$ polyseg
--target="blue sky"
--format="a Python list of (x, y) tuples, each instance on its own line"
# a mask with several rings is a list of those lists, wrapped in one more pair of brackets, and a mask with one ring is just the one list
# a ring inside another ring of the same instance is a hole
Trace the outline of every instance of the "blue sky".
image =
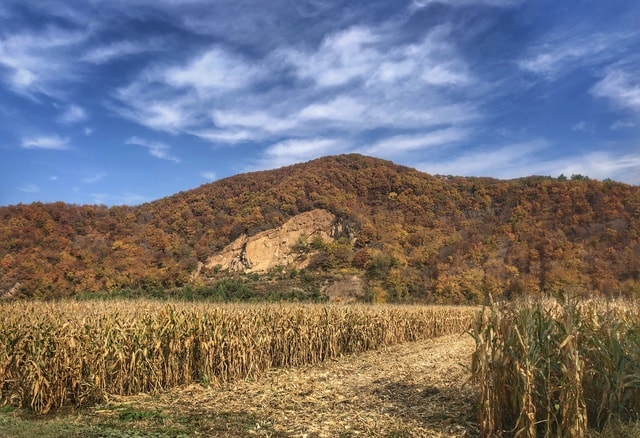
[(223, 0), (4, 0), (0, 5), (0, 205), (58, 200), (79, 204), (139, 204), (242, 172), (274, 168), (327, 155), (355, 152), (387, 159), (430, 173), (505, 178), (533, 175), (579, 174), (640, 185), (640, 3), (635, 0), (446, 0), (277, 0), (261, 1)]

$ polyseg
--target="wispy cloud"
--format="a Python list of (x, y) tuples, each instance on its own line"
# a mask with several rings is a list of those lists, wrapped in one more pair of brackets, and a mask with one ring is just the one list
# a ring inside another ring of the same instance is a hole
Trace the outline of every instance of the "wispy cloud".
[(138, 194), (130, 192), (125, 192), (121, 194), (91, 193), (92, 202), (99, 205), (136, 205), (141, 204), (149, 200), (143, 195)]
[(350, 122), (360, 121), (367, 107), (352, 97), (346, 96), (340, 96), (328, 102), (321, 102), (313, 103), (307, 106), (300, 111), (299, 116), (301, 119), (316, 120), (330, 120)]
[(481, 5), (499, 7), (506, 7), (518, 5), (524, 1), (522, 0), (413, 0), (411, 7), (412, 10), (419, 10), (433, 4), (441, 4), (449, 6), (457, 7), (473, 5)]
[(379, 156), (395, 156), (400, 153), (431, 148), (437, 146), (446, 147), (450, 145), (466, 138), (469, 134), (467, 130), (458, 128), (447, 128), (416, 135), (403, 135), (393, 136), (377, 142), (371, 146), (363, 148), (358, 152)]
[(615, 57), (614, 48), (624, 40), (627, 35), (615, 33), (600, 33), (594, 34), (590, 31), (572, 28), (550, 33), (542, 43), (532, 46), (524, 57), (517, 62), (518, 66), (522, 69), (539, 75), (549, 80), (554, 80), (565, 73), (589, 65), (596, 65)]
[(188, 133), (202, 139), (215, 144), (219, 144), (228, 145), (256, 140), (256, 131), (245, 129), (195, 129), (197, 130), (188, 131)]
[(613, 68), (608, 70), (604, 77), (591, 89), (591, 93), (596, 97), (605, 98), (610, 100), (617, 105), (623, 108), (630, 109), (636, 112), (640, 112), (640, 81), (637, 74), (632, 74), (624, 70)]
[(550, 145), (544, 140), (535, 140), (530, 142), (520, 143), (497, 147), (486, 147), (475, 151), (458, 154), (456, 158), (420, 163), (417, 168), (433, 174), (472, 176), (492, 176), (502, 178), (512, 178), (525, 175), (536, 174), (537, 167), (532, 159), (535, 154), (545, 149)]
[(296, 51), (285, 52), (286, 59), (297, 68), (299, 77), (311, 79), (321, 87), (331, 87), (343, 85), (355, 79), (361, 79), (371, 72), (379, 62), (380, 54), (375, 45), (379, 38), (371, 30), (365, 27), (352, 27), (352, 28), (327, 36), (316, 53), (307, 53)]
[(37, 149), (60, 150), (65, 150), (69, 149), (68, 145), (69, 139), (66, 137), (61, 137), (57, 135), (51, 135), (47, 136), (38, 136), (23, 138), (21, 146), (26, 149)]
[(219, 48), (214, 48), (197, 57), (184, 66), (172, 67), (160, 74), (168, 85), (179, 87), (189, 87), (204, 95), (214, 92), (234, 90), (245, 86), (254, 81), (261, 71), (240, 57)]
[(27, 184), (22, 186), (18, 189), (22, 192), (27, 193), (36, 193), (40, 192), (40, 188), (37, 185), (33, 184)]
[(586, 121), (582, 120), (582, 121), (577, 122), (571, 126), (571, 131), (576, 132), (593, 133), (594, 131), (593, 126), (589, 125)]
[[(352, 26), (344, 30), (328, 33), (316, 47), (278, 49), (252, 61), (222, 46), (213, 47), (174, 65), (158, 64), (150, 66), (130, 84), (119, 89), (115, 97), (122, 104), (114, 108), (120, 115), (152, 129), (195, 135), (216, 144), (309, 138), (338, 135), (349, 138), (377, 128), (432, 130), (435, 125), (463, 125), (478, 119), (480, 114), (472, 97), (465, 98), (465, 94), (476, 81), (454, 43), (449, 26), (438, 26), (415, 41), (391, 44), (382, 37), (384, 30), (371, 26)], [(290, 82), (290, 86), (273, 85), (282, 80)], [(450, 93), (454, 88), (458, 98), (451, 98)]]
[(327, 138), (307, 138), (305, 139), (291, 139), (276, 143), (267, 148), (257, 168), (275, 168), (328, 155), (349, 149), (349, 146), (342, 140)]
[[(510, 177), (533, 173), (584, 173), (597, 178), (610, 170), (626, 176), (638, 170), (628, 148), (640, 122), (640, 88), (637, 49), (640, 33), (635, 27), (638, 6), (607, 8), (604, 15), (572, 5), (543, 7), (519, 0), (372, 0), (365, 5), (335, 1), (267, 2), (256, 9), (233, 0), (219, 0), (219, 8), (209, 8), (207, 0), (120, 0), (68, 4), (59, 0), (23, 4), (16, 0), (0, 5), (0, 16), (9, 24), (0, 30), (0, 84), (8, 98), (0, 104), (0, 114), (10, 120), (1, 127), (19, 139), (1, 147), (21, 146), (27, 149), (80, 149), (74, 138), (93, 135), (92, 147), (81, 150), (85, 158), (132, 127), (119, 118), (144, 128), (137, 137), (114, 139), (137, 145), (129, 150), (176, 163), (189, 161), (174, 141), (202, 148), (201, 138), (215, 147), (201, 149), (198, 153), (225, 156), (224, 147), (236, 147), (233, 157), (255, 165), (252, 169), (272, 168), (334, 153), (359, 152), (386, 158), (439, 173)], [(201, 168), (191, 169), (203, 182), (219, 176)], [(95, 195), (108, 203), (121, 202), (126, 195)], [(25, 127), (17, 120), (43, 124), (40, 129)], [(598, 155), (604, 143), (612, 148), (606, 155)], [(601, 169), (592, 160), (601, 159)]]
[(620, 181), (625, 181), (633, 184), (640, 185), (640, 153), (636, 153), (623, 155), (617, 155), (608, 151), (596, 151), (580, 157), (573, 157), (547, 163), (550, 168), (555, 166), (557, 174), (562, 173), (566, 175), (579, 174), (602, 180), (608, 178)]
[(84, 121), (88, 118), (86, 111), (81, 107), (72, 103), (71, 105), (68, 105), (58, 118), (58, 122), (69, 125), (78, 123)]
[(532, 175), (551, 176), (581, 174), (600, 180), (608, 178), (640, 185), (640, 154), (636, 153), (619, 155), (608, 151), (596, 151), (582, 155), (563, 156), (551, 159), (544, 151), (550, 149), (552, 144), (542, 139), (523, 143), (512, 144), (494, 147), (488, 147), (472, 152), (463, 153), (454, 158), (421, 163), (416, 167), (431, 174), (477, 176), (489, 176), (509, 179)]
[(288, 62), (295, 66), (300, 77), (311, 79), (320, 87), (338, 87), (353, 81), (361, 81), (370, 86), (379, 83), (383, 86), (409, 79), (423, 81), (423, 85), (446, 86), (467, 84), (472, 81), (464, 61), (456, 52), (455, 48), (448, 39), (450, 29), (446, 26), (440, 26), (431, 31), (422, 41), (412, 44), (388, 47), (388, 42), (372, 29), (361, 26), (355, 26), (340, 32), (334, 33), (326, 37), (316, 52), (285, 51), (283, 53)]
[(180, 159), (169, 152), (171, 147), (161, 142), (155, 142), (147, 140), (142, 138), (136, 137), (131, 137), (126, 140), (126, 144), (142, 146), (148, 150), (149, 154), (159, 159), (172, 161), (176, 163), (180, 163)]
[(212, 171), (202, 171), (200, 175), (201, 175), (202, 178), (208, 181), (213, 181), (217, 179), (216, 173)]
[[(268, 132), (277, 133), (292, 129), (296, 125), (296, 121), (291, 118), (283, 118), (275, 116), (264, 111), (248, 111), (214, 111), (212, 114), (212, 119), (216, 127), (220, 129), (231, 128), (232, 131), (237, 131), (242, 129), (257, 130)], [(257, 133), (253, 134), (258, 137)]]
[(104, 45), (90, 48), (84, 55), (81, 60), (100, 65), (119, 60), (131, 56), (152, 51), (154, 52), (163, 50), (163, 40), (157, 38), (144, 41), (131, 41), (127, 40), (114, 42)]
[(617, 130), (635, 127), (637, 125), (634, 121), (624, 119), (626, 120), (618, 120), (612, 123), (610, 127), (613, 130)]
[(142, 79), (116, 91), (116, 98), (124, 105), (112, 105), (112, 109), (121, 116), (144, 126), (155, 130), (174, 133), (184, 131), (197, 124), (198, 117), (204, 117), (204, 114), (197, 114), (200, 103), (194, 100), (188, 95), (184, 96), (177, 93), (159, 93), (158, 88), (162, 86), (156, 83), (154, 88), (146, 79)]
[(78, 77), (78, 65), (72, 61), (72, 50), (85, 40), (87, 35), (82, 32), (71, 31), (53, 27), (48, 27), (40, 31), (28, 32), (12, 34), (0, 39), (0, 66), (3, 66), (5, 71), (1, 78), (14, 92), (32, 97), (40, 93), (52, 96), (57, 96), (65, 94), (59, 84), (73, 80)]
[(86, 184), (92, 184), (103, 180), (107, 175), (105, 172), (99, 172), (83, 178), (82, 182)]

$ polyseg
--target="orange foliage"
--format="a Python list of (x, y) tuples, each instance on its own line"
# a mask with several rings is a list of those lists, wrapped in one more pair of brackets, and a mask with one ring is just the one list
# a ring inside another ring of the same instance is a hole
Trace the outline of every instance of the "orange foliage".
[(254, 234), (280, 225), (294, 215), (315, 208), (326, 208), (352, 226), (356, 240), (351, 250), (342, 244), (329, 247), (319, 269), (357, 269), (364, 275), (375, 253), (392, 254), (398, 263), (371, 281), (372, 289), (386, 288), (387, 300), (476, 302), (487, 294), (511, 296), (527, 293), (569, 291), (582, 293), (637, 295), (640, 288), (640, 188), (610, 181), (582, 180), (559, 180), (548, 177), (533, 177), (507, 181), (484, 178), (433, 176), (382, 160), (355, 155), (328, 157), (276, 170), (239, 175), (136, 207), (77, 206), (62, 203), (19, 205), (0, 208), (0, 293), (20, 281), (24, 295), (39, 297), (69, 296), (79, 292), (123, 288), (155, 288), (183, 286), (199, 263), (243, 233)]

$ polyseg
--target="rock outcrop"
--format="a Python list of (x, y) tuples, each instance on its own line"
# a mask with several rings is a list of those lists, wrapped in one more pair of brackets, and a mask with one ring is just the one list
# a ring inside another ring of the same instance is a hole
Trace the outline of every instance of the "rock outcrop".
[(310, 241), (318, 236), (328, 242), (338, 237), (345, 231), (335, 215), (325, 210), (317, 209), (294, 216), (279, 228), (261, 232), (253, 236), (242, 235), (218, 253), (208, 259), (205, 267), (209, 269), (217, 269), (248, 273), (266, 272), (278, 266), (285, 266), (294, 265), (297, 269), (304, 268), (308, 262), (308, 257), (303, 257), (292, 249), (300, 240), (304, 236)]

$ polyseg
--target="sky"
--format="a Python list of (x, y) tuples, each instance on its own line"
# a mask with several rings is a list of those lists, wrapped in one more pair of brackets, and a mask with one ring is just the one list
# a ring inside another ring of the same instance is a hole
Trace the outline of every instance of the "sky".
[(240, 173), (276, 168), (328, 155), (356, 153), (382, 158), (433, 174), (493, 177), (507, 179), (531, 175), (582, 175), (640, 185), (640, 3), (636, 0), (258, 0), (3, 0), (0, 4), (0, 205), (62, 201), (76, 204), (137, 205)]

